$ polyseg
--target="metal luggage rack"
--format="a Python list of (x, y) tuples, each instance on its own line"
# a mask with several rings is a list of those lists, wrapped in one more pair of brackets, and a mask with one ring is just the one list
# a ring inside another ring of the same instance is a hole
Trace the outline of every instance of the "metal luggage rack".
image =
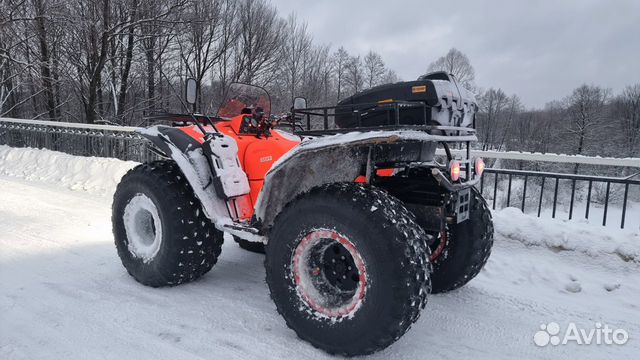
[[(476, 135), (475, 124), (473, 128), (453, 126), (432, 125), (428, 123), (427, 111), (431, 111), (431, 106), (421, 102), (399, 101), (385, 101), (387, 102), (364, 103), (297, 109), (293, 109), (293, 122), (281, 126), (288, 127), (297, 135), (310, 136), (318, 136), (331, 135), (352, 132), (407, 130), (424, 131), (431, 134), (453, 136), (451, 141), (455, 142), (455, 136)], [(409, 109), (422, 109), (422, 124), (401, 124), (401, 111)], [(386, 113), (386, 120), (383, 125), (371, 126), (363, 126), (362, 121), (372, 110), (381, 113)], [(336, 116), (351, 116), (356, 127), (341, 128), (336, 126), (335, 121)]]
[[(452, 191), (458, 191), (463, 186), (472, 186), (479, 182), (480, 178), (473, 176), (472, 169), (471, 142), (470, 138), (476, 139), (475, 120), (472, 127), (446, 126), (428, 124), (427, 111), (431, 111), (432, 106), (419, 102), (395, 101), (373, 103), (365, 103), (298, 109), (293, 110), (293, 122), (281, 125), (290, 129), (296, 134), (303, 136), (325, 136), (352, 132), (391, 131), (397, 130), (408, 131), (423, 131), (431, 135), (441, 135), (436, 141), (443, 148), (446, 162), (438, 167), (439, 172), (435, 176), (444, 184), (450, 184), (448, 188)], [(461, 183), (451, 184), (443, 173), (451, 160), (457, 160), (460, 164), (464, 177), (460, 175)], [(386, 112), (386, 123), (376, 126), (362, 126), (362, 120), (372, 109), (381, 112)], [(404, 109), (422, 109), (422, 124), (401, 124), (401, 114)], [(335, 121), (336, 116), (346, 116), (353, 116), (355, 127), (340, 128), (336, 126)], [(464, 153), (464, 157), (456, 156), (452, 153), (452, 147), (461, 149)]]

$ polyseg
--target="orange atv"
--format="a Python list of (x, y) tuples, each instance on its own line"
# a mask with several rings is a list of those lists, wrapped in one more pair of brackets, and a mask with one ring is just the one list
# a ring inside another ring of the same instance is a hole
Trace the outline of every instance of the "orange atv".
[[(307, 108), (305, 99), (297, 98), (290, 113), (272, 117), (268, 92), (258, 87), (233, 83), (215, 117), (189, 114), (188, 121), (169, 126), (157, 125), (140, 131), (165, 159), (137, 166), (124, 176), (114, 195), (112, 222), (118, 253), (127, 271), (139, 282), (152, 287), (173, 286), (199, 278), (211, 269), (220, 255), (224, 232), (233, 236), (244, 248), (266, 252), (266, 280), (279, 313), (301, 338), (330, 353), (350, 356), (369, 354), (389, 346), (409, 329), (424, 307), (429, 293), (449, 291), (461, 287), (477, 275), (489, 257), (493, 240), (493, 227), (488, 206), (473, 186), (479, 182), (485, 163), (470, 156), (470, 143), (477, 141), (474, 128), (476, 105), (473, 95), (459, 86), (454, 78), (444, 73), (431, 73), (414, 81), (385, 85), (354, 95), (333, 107)], [(465, 156), (456, 160), (448, 144), (465, 144)], [(187, 103), (195, 102), (192, 82), (188, 82)], [(443, 148), (443, 156), (435, 155), (438, 148)]]

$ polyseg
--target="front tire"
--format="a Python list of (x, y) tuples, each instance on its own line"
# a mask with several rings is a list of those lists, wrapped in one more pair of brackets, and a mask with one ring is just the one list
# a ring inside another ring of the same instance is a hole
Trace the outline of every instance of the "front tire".
[(414, 221), (414, 217), (401, 202), (384, 191), (373, 187), (348, 183), (322, 186), (296, 199), (279, 214), (269, 235), (265, 262), (268, 286), (279, 313), (300, 338), (329, 353), (350, 356), (369, 354), (387, 347), (406, 332), (425, 306), (430, 288), (429, 250), (425, 241), (426, 235)]
[(217, 261), (223, 241), (223, 233), (217, 230), (204, 214), (200, 203), (189, 184), (175, 162), (171, 161), (156, 161), (137, 166), (124, 176), (116, 189), (112, 210), (113, 233), (118, 254), (125, 268), (134, 279), (143, 284), (152, 287), (173, 286), (192, 281), (200, 277), (210, 270)]

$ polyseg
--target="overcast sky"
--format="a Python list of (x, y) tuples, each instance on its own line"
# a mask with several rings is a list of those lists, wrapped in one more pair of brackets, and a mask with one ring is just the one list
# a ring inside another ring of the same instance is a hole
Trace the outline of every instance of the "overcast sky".
[(429, 63), (446, 53), (450, 47), (456, 47), (469, 57), (476, 72), (476, 84), (482, 88), (499, 87), (509, 94), (517, 93), (525, 105), (532, 107), (542, 107), (546, 102), (566, 96), (576, 87), (584, 83), (601, 85), (618, 92), (627, 85), (640, 82), (640, 0), (510, 1), (493, 1), (369, 0), (314, 0), (272, 0), (283, 15), (293, 12), (302, 20), (306, 21), (316, 42), (330, 44), (333, 50), (343, 45), (350, 53), (363, 55), (370, 49), (380, 53), (389, 67), (395, 70), (403, 80), (411, 80), (424, 73)]

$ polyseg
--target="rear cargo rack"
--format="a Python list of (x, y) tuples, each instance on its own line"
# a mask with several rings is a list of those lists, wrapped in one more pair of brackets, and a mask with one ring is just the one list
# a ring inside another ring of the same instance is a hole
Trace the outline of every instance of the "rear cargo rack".
[(472, 127), (444, 126), (430, 120), (432, 107), (423, 102), (397, 101), (382, 101), (374, 103), (365, 103), (298, 109), (292, 111), (292, 122), (280, 125), (286, 128), (289, 127), (294, 134), (306, 136), (316, 136), (331, 135), (352, 132), (407, 130), (424, 131), (430, 134), (456, 136), (475, 135), (475, 120)]
[[(417, 101), (383, 101), (375, 103), (341, 104), (334, 106), (305, 108), (292, 110), (291, 122), (279, 124), (282, 128), (291, 131), (296, 135), (318, 137), (354, 132), (401, 131), (421, 131), (431, 135), (437, 135), (437, 145), (442, 147), (446, 156), (446, 164), (440, 164), (436, 161), (436, 166), (431, 168), (431, 174), (436, 181), (450, 192), (460, 193), (457, 199), (457, 207), (462, 215), (459, 221), (463, 221), (468, 214), (468, 188), (479, 183), (481, 176), (475, 176), (473, 168), (473, 159), (471, 155), (471, 137), (476, 140), (475, 116), (469, 127), (445, 125), (431, 119), (432, 112), (450, 111), (451, 119), (450, 123), (459, 124), (455, 117), (465, 114), (458, 109), (442, 108)], [(449, 163), (455, 159), (460, 163), (462, 173), (458, 181), (451, 181), (447, 174)], [(451, 147), (465, 149), (463, 157), (454, 157)]]

